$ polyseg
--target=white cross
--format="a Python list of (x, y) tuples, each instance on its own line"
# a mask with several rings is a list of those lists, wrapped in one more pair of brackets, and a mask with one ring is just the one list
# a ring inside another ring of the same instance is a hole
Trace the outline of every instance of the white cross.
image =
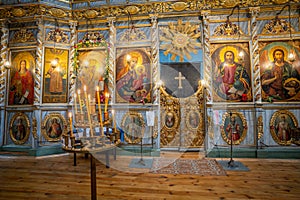
[(182, 87), (182, 80), (186, 79), (184, 78), (186, 77), (182, 76), (182, 74), (180, 71), (178, 77), (175, 77), (175, 80), (178, 80), (179, 84), (178, 88), (181, 89)]

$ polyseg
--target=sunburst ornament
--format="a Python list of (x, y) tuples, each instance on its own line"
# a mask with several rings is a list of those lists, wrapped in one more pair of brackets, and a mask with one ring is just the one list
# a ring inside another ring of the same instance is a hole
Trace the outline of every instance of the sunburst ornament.
[(181, 19), (179, 19), (177, 25), (171, 22), (168, 25), (168, 27), (163, 27), (161, 28), (162, 34), (160, 37), (161, 41), (163, 41), (163, 44), (161, 45), (161, 49), (165, 50), (164, 54), (166, 57), (169, 53), (172, 54), (171, 59), (171, 60), (175, 60), (178, 55), (180, 62), (184, 61), (184, 57), (185, 57), (190, 60), (192, 58), (190, 54), (190, 52), (197, 54), (198, 50), (197, 47), (201, 49), (202, 45), (198, 40), (198, 39), (201, 35), (201, 33), (197, 30), (199, 26), (197, 25), (193, 25), (188, 22), (187, 21), (184, 25)]

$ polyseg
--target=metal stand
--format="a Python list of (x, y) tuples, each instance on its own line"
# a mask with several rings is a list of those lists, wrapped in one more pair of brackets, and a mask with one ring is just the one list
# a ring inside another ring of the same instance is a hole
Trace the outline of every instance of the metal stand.
[(93, 155), (91, 155), (90, 162), (91, 166), (90, 164), (91, 170), (90, 168), (91, 178), (91, 198), (92, 200), (96, 200), (97, 198), (97, 190), (96, 175), (96, 163), (95, 159)]
[(144, 166), (145, 166), (145, 163), (143, 159), (143, 136), (141, 139), (141, 149), (140, 156), (141, 154), (140, 160), (135, 164), (140, 164)]
[[(231, 129), (231, 142), (230, 155), (231, 153), (230, 157), (230, 161), (228, 163), (228, 167), (235, 167), (233, 157), (233, 134)], [(232, 116), (232, 112), (230, 112), (230, 123), (233, 123), (231, 121)], [(234, 126), (232, 124), (230, 125)]]

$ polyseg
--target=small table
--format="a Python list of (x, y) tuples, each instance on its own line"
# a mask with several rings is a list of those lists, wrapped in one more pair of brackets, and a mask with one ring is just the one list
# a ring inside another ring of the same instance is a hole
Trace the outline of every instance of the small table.
[(116, 159), (116, 146), (114, 145), (108, 145), (100, 149), (92, 149), (88, 150), (90, 155), (90, 161), (91, 185), (91, 198), (92, 200), (96, 200), (97, 198), (97, 191), (96, 174), (96, 160), (95, 155), (100, 152), (105, 152), (106, 164), (106, 168), (108, 168), (110, 167), (109, 162), (109, 154), (111, 150), (114, 150), (114, 159)]
[(97, 195), (96, 174), (96, 160), (95, 155), (98, 153), (105, 153), (105, 162), (106, 168), (110, 168), (109, 159), (109, 155), (112, 150), (114, 151), (114, 160), (116, 160), (116, 149), (117, 145), (113, 143), (107, 143), (105, 142), (101, 143), (97, 143), (97, 138), (95, 137), (93, 141), (88, 143), (88, 145), (84, 145), (81, 141), (78, 143), (76, 145), (74, 141), (73, 146), (74, 147), (71, 147), (64, 145), (62, 149), (67, 152), (74, 153), (74, 166), (76, 166), (76, 154), (79, 153), (83, 153), (87, 155), (90, 154), (90, 163), (91, 183), (91, 198), (92, 200), (96, 200), (97, 199)]

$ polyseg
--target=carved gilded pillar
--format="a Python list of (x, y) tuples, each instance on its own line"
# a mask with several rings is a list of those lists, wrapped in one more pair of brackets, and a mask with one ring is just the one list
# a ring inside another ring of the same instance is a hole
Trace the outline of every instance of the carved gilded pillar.
[(44, 22), (43, 18), (37, 18), (37, 21), (36, 21), (38, 28), (37, 39), (36, 62), (34, 82), (35, 82), (34, 93), (34, 105), (38, 105), (40, 103), (41, 85), (41, 78), (42, 80), (41, 73), (42, 69), (43, 51), (43, 45), (44, 27)]
[[(108, 53), (107, 57), (109, 65), (108, 77), (108, 89), (110, 94), (113, 94), (113, 91), (115, 80), (114, 76), (116, 68), (115, 69), (115, 64), (116, 56), (115, 58), (116, 52), (115, 46), (116, 40), (116, 28), (114, 22), (115, 24), (115, 17), (109, 17), (108, 19), (107, 17), (109, 28), (109, 40)], [(115, 102), (115, 95), (113, 95), (113, 100), (111, 101)]]
[(209, 37), (210, 39), (209, 30), (209, 19), (210, 11), (206, 10), (205, 10), (201, 12), (201, 16), (203, 17), (203, 25), (204, 39), (203, 44), (204, 42), (203, 48), (204, 46), (204, 76), (206, 91), (206, 101), (207, 103), (211, 103), (212, 101), (212, 97), (211, 99), (212, 93), (212, 68), (210, 48), (210, 44)]
[[(156, 14), (152, 14), (150, 15), (151, 23), (151, 50), (152, 68), (152, 77), (153, 83), (158, 83), (159, 81), (160, 76), (159, 65), (159, 41), (158, 26), (157, 19), (158, 15)], [(159, 85), (157, 84), (153, 84), (153, 90), (152, 92), (153, 96), (154, 104), (159, 104), (159, 100), (158, 96), (159, 92)]]
[(75, 47), (77, 40), (77, 35), (76, 30), (77, 26), (77, 22), (71, 22), (70, 25), (71, 38), (70, 39), (70, 57), (69, 74), (69, 78), (70, 82), (69, 89), (69, 103), (72, 103), (74, 99), (73, 100), (75, 90), (77, 89), (75, 87), (76, 77), (74, 69), (74, 61), (75, 51)]
[(0, 105), (4, 105), (6, 95), (6, 85), (8, 85), (6, 82), (6, 75), (7, 71), (5, 67), (5, 62), (8, 61), (8, 48), (9, 30), (7, 24), (7, 22), (3, 22), (0, 24), (2, 33), (1, 42), (1, 46), (2, 46), (1, 50), (1, 54), (0, 71)]
[(259, 59), (259, 55), (258, 36), (257, 17), (259, 13), (260, 9), (259, 7), (250, 7), (251, 17), (251, 23), (252, 49), (252, 59), (254, 68), (252, 68), (253, 86), (254, 100), (257, 102), (261, 102), (261, 89), (260, 74)]

